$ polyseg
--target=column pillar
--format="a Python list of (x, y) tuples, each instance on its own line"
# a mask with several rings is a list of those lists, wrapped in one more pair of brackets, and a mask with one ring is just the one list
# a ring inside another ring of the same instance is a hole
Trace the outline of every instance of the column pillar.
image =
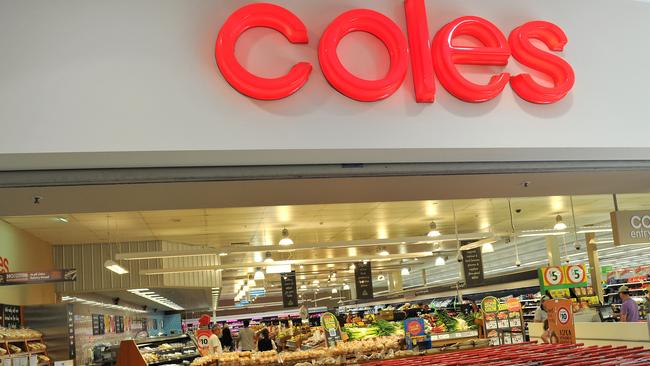
[(561, 255), (557, 241), (555, 235), (549, 235), (545, 237), (546, 243), (547, 255), (549, 266), (561, 266), (562, 262)]
[(403, 289), (403, 281), (402, 276), (400, 271), (393, 271), (389, 273), (388, 278), (388, 284), (389, 292), (398, 291), (402, 291)]
[(604, 304), (604, 292), (602, 284), (602, 274), (601, 267), (599, 262), (599, 258), (597, 245), (594, 233), (585, 233), (585, 241), (587, 244), (587, 251), (589, 262), (589, 269), (591, 280), (591, 284), (593, 289), (596, 296), (598, 296), (600, 302)]

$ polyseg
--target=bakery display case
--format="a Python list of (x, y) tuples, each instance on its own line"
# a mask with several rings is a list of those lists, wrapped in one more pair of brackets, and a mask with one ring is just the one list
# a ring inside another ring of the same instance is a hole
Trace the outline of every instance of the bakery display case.
[(13, 364), (18, 364), (13, 360), (21, 358), (27, 360), (34, 357), (38, 366), (51, 366), (51, 360), (47, 352), (47, 347), (42, 337), (42, 333), (38, 331), (30, 329), (18, 329), (0, 328), (0, 358), (3, 362), (8, 359), (11, 359)]
[(175, 336), (150, 338), (136, 341), (123, 341), (119, 348), (117, 366), (168, 365), (166, 366), (186, 365), (199, 356), (198, 348), (193, 338), (187, 334)]

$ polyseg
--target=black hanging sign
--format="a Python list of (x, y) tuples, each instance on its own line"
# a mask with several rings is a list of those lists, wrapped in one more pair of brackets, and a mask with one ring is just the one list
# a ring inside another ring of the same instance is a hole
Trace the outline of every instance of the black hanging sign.
[(462, 251), (464, 273), (465, 277), (465, 282), (467, 286), (477, 286), (483, 284), (484, 278), (484, 272), (482, 260), (482, 256), (481, 247), (478, 248)]
[(287, 273), (281, 273), (281, 280), (283, 303), (284, 308), (298, 307), (298, 291), (295, 271)]
[(357, 299), (374, 299), (374, 293), (372, 281), (372, 271), (370, 262), (362, 263), (364, 262), (360, 262), (355, 264), (355, 279)]

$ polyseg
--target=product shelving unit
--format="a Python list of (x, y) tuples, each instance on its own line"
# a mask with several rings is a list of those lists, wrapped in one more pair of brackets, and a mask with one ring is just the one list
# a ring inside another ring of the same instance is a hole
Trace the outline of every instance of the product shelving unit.
[(621, 304), (619, 298), (617, 297), (619, 288), (624, 285), (629, 287), (631, 296), (637, 303), (642, 302), (639, 300), (643, 300), (644, 294), (644, 288), (649, 285), (650, 285), (650, 281), (641, 281), (635, 280), (633, 281), (608, 284), (604, 286), (605, 293), (604, 295), (605, 301), (605, 305), (611, 305), (615, 313), (619, 313)]
[[(121, 342), (118, 354), (117, 366), (136, 366), (177, 364), (185, 361), (190, 361), (199, 356), (198, 348), (193, 338), (186, 334), (183, 335), (153, 338), (137, 341), (129, 340)], [(161, 348), (160, 345), (173, 343), (173, 346), (169, 347)], [(154, 356), (150, 358), (146, 355)]]
[[(5, 356), (1, 356), (0, 360), (10, 359), (23, 356), (28, 356), (26, 357), (42, 355), (49, 358), (46, 347), (42, 349), (36, 350), (31, 351), (29, 345), (33, 343), (38, 343), (45, 345), (43, 339), (39, 337), (40, 338), (4, 338), (0, 340), (0, 345), (8, 352)], [(37, 366), (51, 366), (51, 360), (46, 361), (39, 361)], [(12, 352), (10, 345), (21, 348), (21, 352)]]

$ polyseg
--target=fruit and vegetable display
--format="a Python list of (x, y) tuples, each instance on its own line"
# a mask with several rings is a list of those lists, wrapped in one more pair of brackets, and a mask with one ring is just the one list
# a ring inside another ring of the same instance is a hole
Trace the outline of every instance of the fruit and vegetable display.
[(355, 324), (346, 324), (342, 329), (348, 336), (350, 340), (362, 340), (379, 336), (389, 336), (403, 334), (403, 326), (401, 322), (391, 322), (384, 320), (379, 320), (367, 326), (359, 326)]
[(476, 315), (472, 314), (467, 315), (460, 313), (453, 316), (448, 312), (444, 310), (436, 310), (435, 312), (421, 316), (426, 320), (427, 320), (431, 328), (430, 334), (464, 331), (477, 329), (477, 325), (475, 325), (475, 319)]

